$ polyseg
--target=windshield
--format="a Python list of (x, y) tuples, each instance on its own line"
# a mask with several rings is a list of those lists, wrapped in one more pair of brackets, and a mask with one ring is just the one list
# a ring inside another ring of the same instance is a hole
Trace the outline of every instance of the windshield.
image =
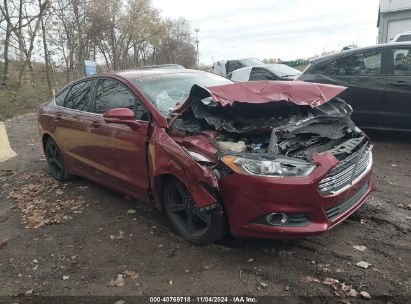
[(275, 74), (280, 77), (288, 76), (292, 76), (299, 75), (301, 72), (298, 70), (283, 64), (273, 64), (265, 66), (267, 69)]
[(195, 72), (191, 73), (181, 73), (167, 74), (149, 75), (135, 78), (132, 82), (138, 87), (161, 113), (168, 115), (171, 110), (175, 108), (177, 103), (182, 103), (187, 100), (191, 89), (194, 84), (207, 87), (223, 85), (233, 83), (232, 81), (214, 74), (203, 72)]

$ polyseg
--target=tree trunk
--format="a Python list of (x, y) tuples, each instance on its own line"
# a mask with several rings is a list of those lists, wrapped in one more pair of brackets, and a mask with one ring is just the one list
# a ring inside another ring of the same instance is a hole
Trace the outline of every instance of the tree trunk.
[(40, 12), (40, 16), (39, 16), (41, 24), (42, 30), (42, 34), (43, 46), (45, 58), (46, 77), (49, 91), (50, 95), (52, 95), (52, 90), (49, 72), (49, 62), (48, 49), (46, 35), (46, 30), (44, 24), (44, 17), (43, 19), (44, 14), (43, 9), (44, 9), (42, 5), (41, 0), (38, 0), (39, 6), (41, 11)]

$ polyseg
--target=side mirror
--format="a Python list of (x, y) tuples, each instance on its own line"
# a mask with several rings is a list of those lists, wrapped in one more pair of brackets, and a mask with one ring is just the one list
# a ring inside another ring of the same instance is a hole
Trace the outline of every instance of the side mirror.
[(107, 123), (111, 123), (124, 124), (129, 126), (133, 129), (137, 129), (142, 125), (136, 121), (135, 116), (133, 111), (127, 108), (114, 108), (104, 113), (103, 116), (104, 119)]

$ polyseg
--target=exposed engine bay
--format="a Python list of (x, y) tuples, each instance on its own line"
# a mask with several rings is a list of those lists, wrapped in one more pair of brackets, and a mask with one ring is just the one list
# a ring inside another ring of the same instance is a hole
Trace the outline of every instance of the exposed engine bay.
[(261, 103), (235, 103), (231, 106), (224, 106), (211, 100), (211, 97), (193, 96), (191, 103), (191, 109), (185, 112), (174, 121), (172, 127), (187, 134), (200, 133), (206, 131), (217, 131), (219, 135), (213, 143), (221, 153), (230, 152), (245, 154), (250, 158), (279, 157), (295, 158), (309, 162), (314, 154), (327, 151), (331, 152), (336, 158), (342, 160), (368, 142), (360, 129), (356, 127), (350, 118), (352, 110), (350, 106), (341, 99), (337, 97), (317, 107), (302, 105), (284, 101)]

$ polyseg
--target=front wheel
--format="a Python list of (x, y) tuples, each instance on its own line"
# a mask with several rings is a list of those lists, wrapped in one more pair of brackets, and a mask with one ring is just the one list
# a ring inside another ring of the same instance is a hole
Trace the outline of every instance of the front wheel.
[(225, 219), (223, 214), (216, 208), (205, 211), (200, 211), (195, 205), (192, 197), (182, 182), (175, 178), (171, 178), (166, 181), (163, 190), (163, 206), (165, 214), (173, 227), (184, 239), (194, 243), (203, 245), (212, 243), (223, 238), (226, 231)]
[(56, 179), (60, 181), (64, 181), (69, 179), (71, 176), (68, 172), (66, 167), (62, 153), (55, 142), (52, 138), (48, 138), (46, 142), (45, 149), (45, 153), (46, 157), (51, 173), (52, 176)]

